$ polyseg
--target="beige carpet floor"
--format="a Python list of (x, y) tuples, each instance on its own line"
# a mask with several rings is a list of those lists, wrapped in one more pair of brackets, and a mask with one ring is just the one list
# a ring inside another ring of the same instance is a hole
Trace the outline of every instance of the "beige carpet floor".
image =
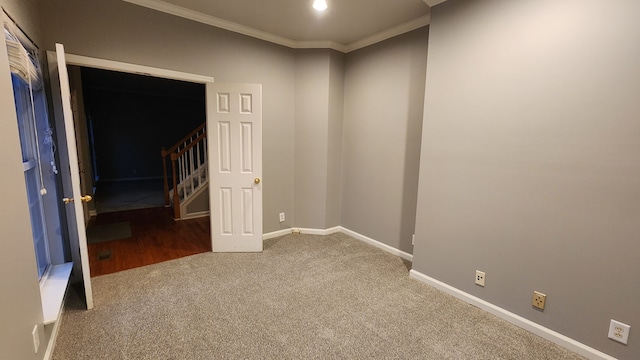
[(93, 278), (95, 309), (86, 312), (79, 297), (73, 291), (69, 294), (53, 358), (58, 360), (87, 359), (519, 359), (583, 359), (571, 352), (409, 277), (410, 263), (342, 234), (328, 236), (290, 235), (266, 241), (262, 254), (222, 254), (206, 253), (163, 263)]

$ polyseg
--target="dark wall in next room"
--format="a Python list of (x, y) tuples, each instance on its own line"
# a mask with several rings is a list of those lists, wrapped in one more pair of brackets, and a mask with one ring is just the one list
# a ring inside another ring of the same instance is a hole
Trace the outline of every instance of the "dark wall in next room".
[(87, 68), (81, 68), (87, 118), (93, 131), (97, 171), (101, 181), (133, 179), (156, 178), (162, 176), (161, 148), (171, 146), (199, 125), (205, 122), (205, 92), (204, 85), (139, 75)]

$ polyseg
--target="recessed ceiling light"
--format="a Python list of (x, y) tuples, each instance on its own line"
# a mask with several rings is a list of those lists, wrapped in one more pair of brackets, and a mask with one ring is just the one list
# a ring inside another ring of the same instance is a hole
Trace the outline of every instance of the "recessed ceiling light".
[(323, 11), (327, 9), (327, 5), (326, 0), (315, 0), (313, 4), (313, 8), (318, 11)]

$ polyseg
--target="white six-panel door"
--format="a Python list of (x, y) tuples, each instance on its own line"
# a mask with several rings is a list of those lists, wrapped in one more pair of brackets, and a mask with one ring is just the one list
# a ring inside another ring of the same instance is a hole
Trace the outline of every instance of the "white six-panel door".
[(74, 264), (76, 275), (81, 275), (85, 293), (87, 309), (93, 309), (92, 287), (91, 283), (84, 213), (80, 183), (80, 174), (73, 116), (70, 98), (71, 96), (64, 49), (63, 45), (56, 43), (56, 53), (48, 53), (49, 66), (51, 73), (51, 83), (56, 115), (64, 118), (55, 120), (57, 124), (65, 126), (58, 128), (67, 140), (60, 144), (60, 159), (61, 163), (60, 170), (63, 186), (64, 196), (72, 201), (65, 205), (71, 253)]
[(207, 88), (207, 130), (209, 142), (210, 200), (210, 212), (212, 247), (213, 252), (259, 252), (263, 251), (262, 232), (262, 91), (261, 84), (238, 84), (208, 83)]

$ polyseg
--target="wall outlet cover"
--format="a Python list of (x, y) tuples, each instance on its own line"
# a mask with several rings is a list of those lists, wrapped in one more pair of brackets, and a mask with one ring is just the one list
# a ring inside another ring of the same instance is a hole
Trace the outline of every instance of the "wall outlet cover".
[(609, 331), (608, 336), (609, 338), (619, 342), (626, 345), (628, 341), (629, 332), (630, 330), (630, 326), (615, 320), (611, 319)]
[(485, 285), (485, 276), (486, 278), (485, 272), (484, 272), (477, 270), (476, 271), (475, 284), (484, 287)]
[(35, 353), (37, 354), (39, 350), (40, 342), (38, 330), (38, 326), (36, 325), (35, 325), (32, 331), (32, 336), (33, 340), (34, 348)]
[(546, 294), (536, 291), (534, 291), (534, 293), (532, 301), (532, 306), (533, 306), (541, 310), (544, 310), (545, 305), (546, 301)]

